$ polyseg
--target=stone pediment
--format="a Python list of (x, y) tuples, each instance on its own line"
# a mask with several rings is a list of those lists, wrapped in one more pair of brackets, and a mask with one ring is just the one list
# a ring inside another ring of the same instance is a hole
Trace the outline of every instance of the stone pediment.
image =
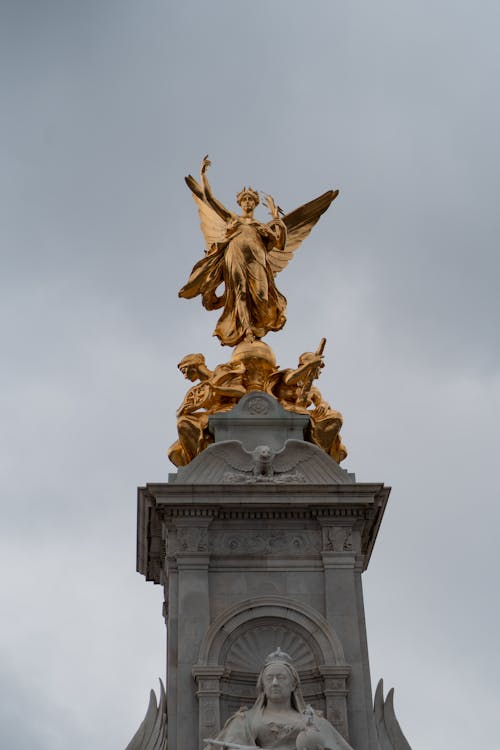
[[(315, 445), (302, 440), (288, 439), (281, 450), (277, 451), (265, 443), (258, 445), (252, 450), (247, 450), (239, 440), (229, 440), (217, 442), (206, 449), (185, 467), (179, 469), (177, 475), (171, 475), (171, 480), (178, 484), (261, 484), (352, 484), (354, 480), (353, 475), (344, 470), (331, 458)], [(265, 439), (265, 433), (261, 436)]]

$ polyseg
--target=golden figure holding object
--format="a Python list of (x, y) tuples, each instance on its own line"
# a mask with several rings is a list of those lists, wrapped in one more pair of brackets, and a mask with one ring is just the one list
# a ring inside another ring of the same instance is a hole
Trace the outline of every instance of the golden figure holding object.
[[(285, 323), (286, 298), (278, 291), (275, 282), (275, 275), (285, 268), (302, 242), (338, 194), (338, 190), (331, 190), (287, 214), (283, 214), (270, 195), (264, 195), (272, 218), (266, 225), (253, 218), (254, 211), (259, 202), (259, 195), (253, 188), (245, 187), (236, 196), (242, 212), (239, 216), (228, 209), (214, 197), (206, 173), (211, 163), (207, 156), (202, 160), (199, 184), (191, 175), (185, 178), (197, 205), (206, 247), (204, 257), (195, 265), (188, 281), (178, 295), (189, 299), (201, 294), (203, 306), (209, 310), (224, 308), (214, 332), (223, 345), (233, 346), (243, 341), (250, 342), (261, 338), (268, 332), (281, 330)], [(220, 295), (216, 292), (222, 284), (224, 288)]]
[(191, 354), (184, 357), (177, 366), (186, 379), (199, 382), (188, 390), (176, 414), (177, 418), (178, 439), (169, 449), (168, 454), (171, 461), (177, 466), (184, 466), (212, 442), (212, 438), (208, 430), (208, 415), (230, 410), (248, 390), (243, 384), (244, 364), (236, 362), (219, 365), (212, 371), (206, 366), (204, 354)]
[(189, 389), (177, 413), (178, 440), (173, 443), (168, 452), (170, 460), (177, 466), (185, 466), (214, 440), (208, 429), (209, 415), (230, 410), (246, 393), (258, 390), (264, 391), (275, 397), (285, 409), (309, 416), (311, 421), (310, 440), (330, 455), (335, 461), (340, 462), (346, 457), (347, 451), (341, 441), (339, 433), (342, 423), (342, 415), (330, 407), (313, 383), (323, 367), (323, 352), (327, 341), (323, 338), (316, 352), (306, 352), (300, 355), (297, 368), (278, 369), (272, 349), (266, 343), (258, 341), (236, 347), (229, 362), (218, 366), (212, 371), (206, 365), (203, 354), (190, 354), (182, 359), (178, 367), (186, 379), (199, 382)]

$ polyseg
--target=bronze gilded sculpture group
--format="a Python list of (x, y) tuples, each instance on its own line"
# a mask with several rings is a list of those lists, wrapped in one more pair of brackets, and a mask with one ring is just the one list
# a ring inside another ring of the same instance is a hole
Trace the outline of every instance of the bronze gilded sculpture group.
[(190, 175), (185, 179), (197, 206), (205, 243), (205, 255), (195, 265), (186, 284), (180, 289), (179, 296), (190, 299), (200, 295), (204, 307), (209, 310), (223, 309), (214, 332), (222, 345), (234, 347), (230, 361), (211, 370), (207, 367), (203, 353), (188, 354), (177, 365), (186, 379), (193, 382), (177, 412), (178, 439), (169, 447), (168, 456), (175, 466), (185, 466), (213, 441), (208, 424), (210, 415), (230, 410), (246, 393), (257, 390), (265, 391), (276, 398), (286, 410), (310, 416), (310, 430), (307, 438), (321, 448), (338, 463), (348, 455), (339, 435), (343, 416), (328, 404), (313, 384), (323, 367), (324, 338), (316, 351), (302, 353), (296, 368), (279, 369), (273, 350), (262, 339), (268, 332), (282, 329), (286, 321), (286, 299), (276, 286), (275, 277), (287, 265), (302, 242), (339, 193), (331, 190), (285, 215), (270, 195), (263, 195), (272, 218), (264, 224), (253, 217), (260, 200), (258, 192), (246, 186), (235, 196), (242, 214), (233, 213), (214, 196), (206, 173), (211, 163), (207, 156), (202, 159), (199, 183)]

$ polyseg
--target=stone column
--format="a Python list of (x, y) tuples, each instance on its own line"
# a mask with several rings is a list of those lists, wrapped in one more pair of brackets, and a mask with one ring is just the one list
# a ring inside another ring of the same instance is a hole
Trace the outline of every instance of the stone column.
[(326, 708), (326, 717), (342, 735), (349, 742), (349, 736), (347, 710), (347, 694), (348, 696), (347, 682), (350, 672), (350, 666), (320, 665), (319, 670), (323, 678), (323, 691), (325, 696)]
[(199, 705), (199, 727), (200, 749), (204, 744), (203, 740), (207, 738), (215, 738), (220, 731), (221, 727), (220, 720), (220, 681), (225, 671), (224, 667), (195, 665), (191, 671), (197, 683), (198, 687), (197, 693)]
[(177, 536), (177, 547), (176, 552), (178, 588), (177, 594), (178, 608), (178, 618), (177, 643), (169, 642), (169, 651), (177, 650), (177, 671), (176, 690), (177, 694), (176, 717), (176, 748), (196, 748), (198, 744), (198, 723), (192, 719), (197, 715), (198, 709), (191, 666), (196, 663), (201, 642), (210, 625), (210, 607), (208, 574), (209, 562), (207, 531), (211, 518), (185, 517), (174, 520)]
[[(325, 581), (325, 615), (343, 644), (346, 661), (351, 667), (349, 686), (349, 707), (347, 714), (350, 741), (354, 748), (359, 747), (374, 750), (376, 746), (373, 731), (370, 679), (364, 615), (362, 608), (362, 593), (360, 598), (362, 559), (358, 553), (360, 546), (360, 534), (355, 523), (338, 521), (331, 519), (322, 519), (323, 547), (322, 555)], [(331, 698), (336, 704), (335, 710), (340, 712), (341, 719), (343, 711), (343, 701), (332, 693)]]
[(167, 695), (167, 711), (168, 717), (175, 717), (168, 721), (167, 727), (168, 737), (168, 747), (177, 747), (177, 723), (176, 719), (177, 713), (177, 651), (178, 629), (178, 573), (176, 560), (167, 558), (166, 562), (168, 571), (168, 603), (166, 636), (167, 646), (167, 660), (166, 681), (168, 686)]

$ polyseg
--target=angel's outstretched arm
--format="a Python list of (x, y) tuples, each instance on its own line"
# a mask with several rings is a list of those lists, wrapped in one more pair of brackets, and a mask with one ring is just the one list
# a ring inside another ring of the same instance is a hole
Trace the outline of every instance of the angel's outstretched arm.
[(219, 201), (214, 196), (206, 174), (208, 167), (212, 165), (207, 154), (202, 160), (200, 172), (200, 177), (204, 200), (225, 222), (231, 221), (234, 217), (231, 211), (230, 211)]
[[(210, 253), (217, 244), (223, 241), (226, 235), (228, 224), (234, 217), (213, 195), (205, 173), (207, 168), (210, 163), (207, 156), (202, 160), (201, 184), (191, 175), (185, 176), (185, 182), (191, 191), (197, 207), (202, 230), (205, 240), (205, 253)], [(201, 292), (199, 290), (194, 292), (183, 287), (179, 295), (190, 298)], [(207, 309), (215, 309), (213, 306)]]

